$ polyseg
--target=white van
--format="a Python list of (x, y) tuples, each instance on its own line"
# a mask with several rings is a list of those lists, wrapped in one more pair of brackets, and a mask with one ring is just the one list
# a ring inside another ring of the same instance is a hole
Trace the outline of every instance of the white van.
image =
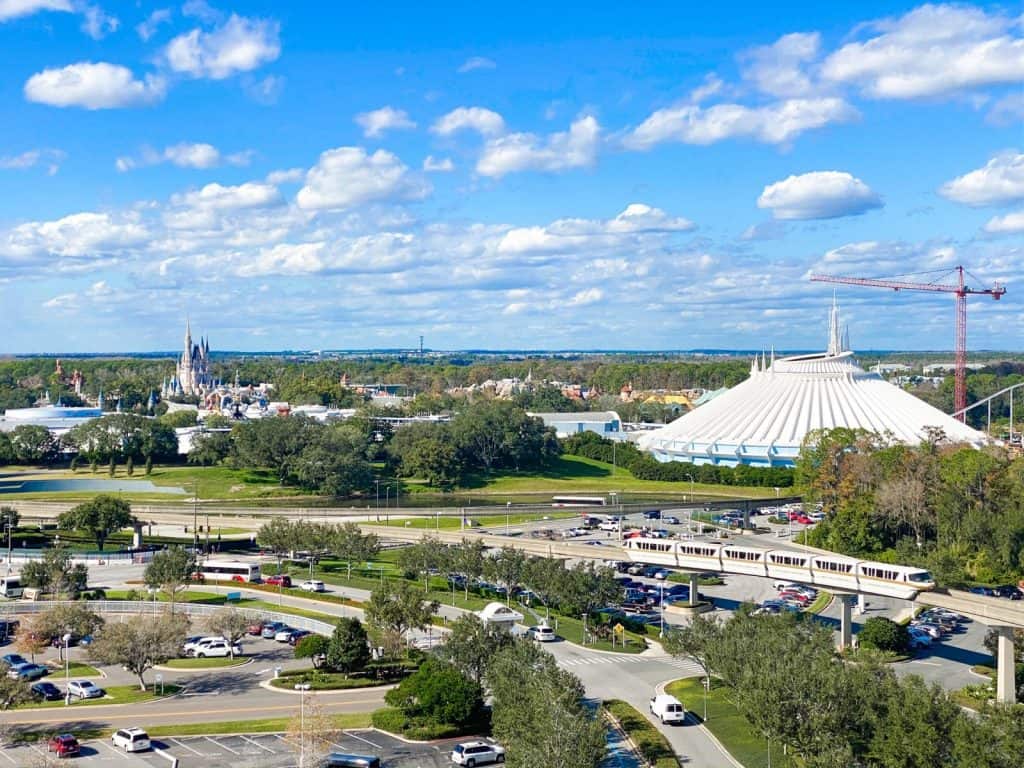
[(22, 597), (24, 591), (19, 576), (15, 575), (0, 577), (0, 597), (12, 599)]
[(121, 729), (112, 734), (111, 740), (114, 747), (122, 749), (126, 752), (139, 752), (149, 750), (151, 746), (149, 737), (147, 732), (140, 728), (135, 727), (133, 728)]
[(684, 707), (680, 701), (673, 696), (665, 694), (660, 694), (651, 698), (649, 705), (651, 713), (658, 717), (663, 724), (668, 723), (682, 723), (686, 717), (686, 712)]

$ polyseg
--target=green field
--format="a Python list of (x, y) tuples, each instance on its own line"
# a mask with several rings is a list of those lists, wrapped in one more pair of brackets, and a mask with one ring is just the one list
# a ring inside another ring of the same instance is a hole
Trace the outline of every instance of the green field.
[[(226, 595), (199, 591), (189, 590), (178, 595), (176, 599), (177, 603), (189, 602), (210, 605), (228, 605), (242, 610), (249, 609), (257, 609), (304, 617), (331, 623), (337, 622), (338, 616), (286, 605), (279, 605), (269, 601), (245, 598), (235, 601), (226, 601)], [(128, 599), (128, 590), (109, 590), (107, 594), (107, 599), (114, 600), (123, 600)], [(167, 597), (159, 593), (157, 602), (163, 603), (167, 602)], [(141, 599), (148, 599), (147, 596)]]
[(707, 720), (703, 718), (705, 695), (701, 678), (687, 678), (670, 683), (665, 690), (683, 703), (688, 712), (704, 724), (738, 762), (747, 768), (795, 768), (794, 762), (783, 753), (782, 745), (772, 744), (770, 759), (767, 740), (753, 732), (750, 725), (729, 700), (730, 690), (712, 677), (712, 689), (707, 695)]
[(71, 662), (66, 669), (64, 663), (52, 658), (45, 663), (53, 669), (51, 673), (51, 677), (66, 676), (73, 678), (98, 678), (102, 677), (101, 672), (95, 667), (85, 663), (79, 662)]
[[(204, 735), (268, 733), (284, 733), (291, 723), (291, 718), (274, 718), (259, 720), (227, 721), (202, 723), (161, 725), (146, 727), (146, 731), (153, 737)], [(360, 712), (335, 715), (329, 716), (338, 729), (352, 729), (369, 728), (371, 724), (371, 712)]]
[[(100, 698), (80, 700), (72, 699), (71, 708), (117, 704), (140, 704), (177, 693), (181, 690), (180, 686), (165, 684), (161, 690), (159, 686), (148, 686), (146, 691), (141, 691), (138, 685), (103, 687), (107, 695)], [(49, 708), (66, 707), (63, 699), (57, 701), (43, 702), (32, 702), (18, 708)]]
[(182, 658), (170, 659), (159, 666), (175, 669), (189, 670), (217, 668), (227, 668), (240, 666), (249, 662), (249, 657), (239, 657), (233, 658), (229, 657), (199, 658), (190, 657), (188, 658)]

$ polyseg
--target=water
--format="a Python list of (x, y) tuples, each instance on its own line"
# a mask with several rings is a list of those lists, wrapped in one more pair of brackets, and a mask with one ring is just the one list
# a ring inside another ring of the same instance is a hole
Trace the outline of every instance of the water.
[(147, 480), (85, 479), (39, 479), (41, 480), (7, 481), (0, 480), (0, 494), (52, 492), (123, 492), (177, 494), (186, 494), (184, 489), (171, 486), (158, 486)]

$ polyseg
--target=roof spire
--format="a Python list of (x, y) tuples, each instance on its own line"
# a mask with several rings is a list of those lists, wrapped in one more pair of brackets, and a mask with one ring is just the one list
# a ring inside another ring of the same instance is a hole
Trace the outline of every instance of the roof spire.
[(834, 293), (832, 306), (829, 321), (829, 337), (827, 353), (830, 356), (837, 356), (843, 351), (841, 333), (839, 313), (839, 308), (836, 297)]

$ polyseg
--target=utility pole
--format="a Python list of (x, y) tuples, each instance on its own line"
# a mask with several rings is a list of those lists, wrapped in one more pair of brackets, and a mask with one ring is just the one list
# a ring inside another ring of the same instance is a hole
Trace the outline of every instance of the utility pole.
[(193, 550), (194, 554), (198, 552), (198, 543), (197, 514), (198, 492), (198, 481), (197, 479), (193, 481)]

